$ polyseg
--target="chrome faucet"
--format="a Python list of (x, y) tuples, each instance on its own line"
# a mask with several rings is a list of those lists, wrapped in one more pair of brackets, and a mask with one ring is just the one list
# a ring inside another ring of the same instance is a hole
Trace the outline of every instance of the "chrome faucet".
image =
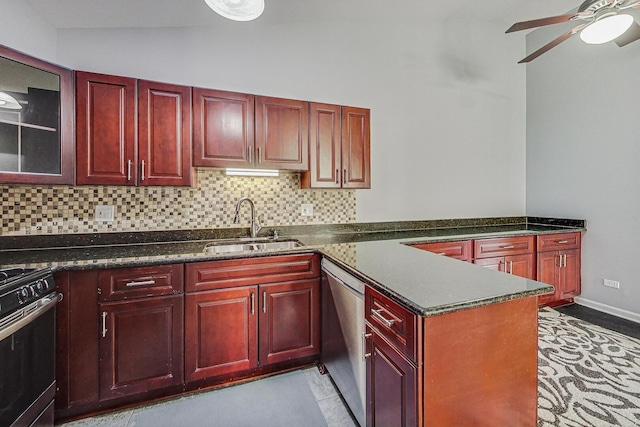
[(250, 205), (251, 209), (251, 237), (256, 238), (258, 233), (262, 227), (255, 213), (255, 207), (254, 203), (249, 197), (243, 197), (237, 202), (236, 206), (234, 219), (234, 223), (238, 224), (239, 220), (239, 213), (243, 202), (247, 201)]

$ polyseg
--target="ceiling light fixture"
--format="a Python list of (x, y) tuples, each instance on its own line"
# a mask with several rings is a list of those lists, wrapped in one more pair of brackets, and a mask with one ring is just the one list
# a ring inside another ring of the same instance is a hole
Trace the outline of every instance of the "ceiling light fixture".
[(12, 96), (4, 92), (0, 92), (0, 108), (19, 110), (23, 108), (22, 107), (16, 99)]
[(633, 16), (626, 14), (614, 14), (601, 18), (589, 25), (580, 32), (580, 37), (586, 44), (602, 44), (614, 40), (626, 32), (634, 22)]
[(248, 169), (226, 168), (226, 176), (243, 176), (266, 177), (279, 177), (279, 170), (255, 169)]
[(220, 15), (231, 20), (238, 21), (250, 21), (259, 17), (263, 12), (265, 5), (264, 0), (205, 0), (206, 4), (213, 10)]

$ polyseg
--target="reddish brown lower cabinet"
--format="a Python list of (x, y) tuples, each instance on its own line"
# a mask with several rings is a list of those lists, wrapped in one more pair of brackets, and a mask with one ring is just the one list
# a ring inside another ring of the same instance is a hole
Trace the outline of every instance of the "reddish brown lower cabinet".
[(438, 242), (417, 244), (411, 246), (418, 249), (424, 250), (463, 261), (472, 262), (473, 240), (466, 240), (464, 241), (456, 241)]
[(320, 294), (319, 279), (268, 284), (260, 286), (262, 306), (260, 312), (259, 342), (260, 348), (260, 365), (271, 364), (318, 354), (320, 342)]
[(367, 400), (367, 426), (418, 426), (418, 368), (411, 362), (374, 329), (367, 324), (366, 328), (367, 346), (366, 352)]
[(535, 427), (537, 423), (537, 297), (531, 297), (427, 317), (414, 314), (398, 315), (405, 309), (367, 285), (365, 289), (367, 408), (367, 425), (380, 427), (395, 426), (427, 426), (431, 427), (454, 426), (520, 426)]
[(538, 248), (546, 249), (538, 253), (537, 280), (553, 285), (555, 289), (555, 293), (539, 296), (539, 305), (553, 305), (572, 300), (576, 296), (580, 295), (581, 289), (581, 251), (580, 247), (581, 239), (580, 232), (566, 233), (538, 236)]
[(500, 257), (476, 259), (474, 264), (487, 268), (535, 280), (536, 274), (535, 254), (526, 254), (524, 255), (516, 255)]
[(181, 384), (183, 383), (183, 295), (164, 297), (157, 297), (100, 304), (100, 312), (102, 323), (100, 346), (100, 399), (113, 398)]
[(252, 369), (258, 366), (257, 336), (258, 316), (256, 307), (258, 291), (258, 286), (248, 286), (235, 288), (204, 291), (185, 295), (185, 381), (192, 381), (225, 374)]

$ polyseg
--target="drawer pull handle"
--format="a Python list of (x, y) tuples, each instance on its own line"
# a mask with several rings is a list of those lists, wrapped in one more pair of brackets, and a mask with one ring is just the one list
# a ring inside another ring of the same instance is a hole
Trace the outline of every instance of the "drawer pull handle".
[(145, 286), (149, 285), (153, 285), (156, 283), (155, 280), (151, 279), (153, 280), (139, 281), (132, 281), (127, 283), (126, 286), (129, 287)]
[(392, 327), (394, 325), (395, 321), (396, 320), (391, 320), (384, 317), (381, 313), (382, 310), (376, 310), (372, 309), (371, 312), (373, 316), (377, 318), (382, 322), (388, 327)]
[(569, 243), (568, 240), (562, 240), (557, 242), (559, 244), (565, 244)]
[(441, 253), (437, 253), (437, 255), (445, 256), (447, 254), (444, 252), (439, 252)]
[(255, 295), (253, 292), (250, 294), (251, 304), (251, 314), (253, 315), (255, 312)]
[(363, 349), (362, 347), (363, 360), (367, 358), (371, 357), (371, 353), (367, 353), (366, 340), (372, 336), (372, 334), (370, 333), (362, 333), (362, 343)]
[(513, 249), (516, 247), (513, 245), (508, 245), (504, 246), (501, 246), (501, 249)]

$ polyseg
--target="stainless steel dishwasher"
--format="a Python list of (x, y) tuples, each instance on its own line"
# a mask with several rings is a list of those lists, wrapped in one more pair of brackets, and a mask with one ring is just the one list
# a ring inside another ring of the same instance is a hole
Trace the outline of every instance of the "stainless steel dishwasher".
[(366, 369), (364, 354), (364, 283), (330, 261), (322, 259), (322, 361), (359, 424), (365, 427)]

